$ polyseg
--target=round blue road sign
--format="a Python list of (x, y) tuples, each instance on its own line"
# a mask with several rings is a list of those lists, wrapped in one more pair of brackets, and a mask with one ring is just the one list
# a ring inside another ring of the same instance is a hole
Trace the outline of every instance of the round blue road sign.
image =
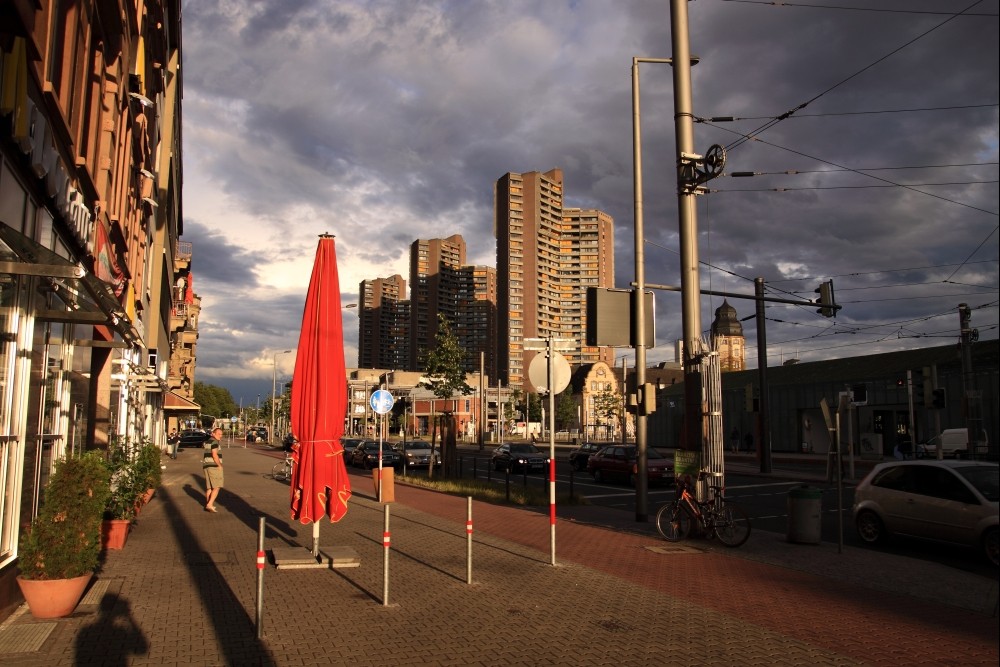
[(394, 403), (394, 399), (391, 393), (387, 390), (379, 389), (372, 393), (370, 400), (370, 407), (378, 414), (386, 414), (391, 410)]

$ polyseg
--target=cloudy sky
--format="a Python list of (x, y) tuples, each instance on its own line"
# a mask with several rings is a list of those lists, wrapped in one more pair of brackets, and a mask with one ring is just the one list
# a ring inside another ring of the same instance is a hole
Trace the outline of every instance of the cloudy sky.
[[(335, 233), (343, 304), (356, 302), (359, 281), (397, 274), (408, 277), (408, 247), (414, 239), (464, 235), (471, 263), (496, 265), (492, 228), (493, 184), (503, 173), (564, 169), (566, 205), (601, 208), (615, 217), (617, 288), (634, 280), (631, 63), (633, 59), (671, 56), (670, 0), (189, 0), (183, 2), (184, 240), (194, 242), (194, 287), (202, 298), (197, 379), (226, 387), (246, 405), (269, 393), (275, 359), (279, 380), (292, 372), (299, 323), (319, 233)], [(701, 58), (692, 75), (695, 147), (702, 153), (715, 143), (728, 149), (725, 172), (698, 201), (700, 277), (705, 289), (752, 295), (754, 277), (764, 277), (772, 295), (811, 298), (820, 282), (832, 279), (841, 309), (836, 319), (822, 318), (812, 308), (775, 304), (766, 307), (769, 365), (953, 343), (958, 336), (958, 303), (968, 303), (982, 339), (998, 338), (998, 0), (825, 0), (821, 3), (696, 0), (689, 3), (691, 52)], [(680, 284), (672, 76), (669, 64), (643, 64), (641, 70), (646, 282)], [(674, 343), (682, 334), (680, 294), (657, 292), (657, 344), (648, 360), (674, 360)], [(356, 316), (344, 313), (347, 366), (356, 366)], [(702, 324), (707, 329), (722, 297), (702, 297)], [(756, 367), (756, 325), (747, 321), (748, 366)], [(753, 314), (753, 301), (730, 298), (741, 317)]]

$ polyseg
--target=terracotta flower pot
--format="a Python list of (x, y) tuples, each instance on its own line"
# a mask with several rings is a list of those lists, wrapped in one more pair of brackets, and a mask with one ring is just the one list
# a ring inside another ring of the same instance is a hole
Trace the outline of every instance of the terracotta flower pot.
[(142, 500), (143, 504), (147, 504), (152, 498), (155, 492), (155, 488), (149, 488), (145, 493)]
[(131, 524), (130, 520), (120, 519), (102, 520), (101, 533), (101, 544), (102, 550), (111, 549), (118, 550), (123, 549), (128, 536)]
[(36, 618), (56, 618), (68, 616), (73, 612), (80, 600), (93, 574), (89, 573), (78, 577), (67, 579), (35, 580), (27, 579), (17, 576), (16, 580), (27, 603), (32, 616)]

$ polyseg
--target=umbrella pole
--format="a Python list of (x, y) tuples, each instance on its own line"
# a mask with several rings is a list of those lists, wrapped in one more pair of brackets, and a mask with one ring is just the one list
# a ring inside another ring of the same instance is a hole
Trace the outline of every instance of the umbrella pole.
[(313, 522), (312, 531), (312, 555), (317, 558), (319, 557), (319, 537), (320, 523), (318, 520)]

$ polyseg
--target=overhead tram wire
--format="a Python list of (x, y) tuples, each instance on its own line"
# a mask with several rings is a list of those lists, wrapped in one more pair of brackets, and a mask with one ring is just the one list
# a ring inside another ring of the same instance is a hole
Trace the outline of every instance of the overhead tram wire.
[[(959, 263), (948, 263), (944, 264), (912, 267), (906, 267), (895, 269), (884, 269), (860, 272), (854, 272), (842, 274), (838, 274), (828, 277), (835, 278), (843, 278), (864, 276), (887, 273), (901, 273), (906, 272), (931, 270), (964, 265)], [(816, 280), (816, 276), (809, 276), (775, 280), (771, 284), (785, 282)], [(991, 260), (979, 260), (975, 262), (967, 262), (967, 264), (973, 264), (994, 263), (998, 260), (993, 259)], [(838, 287), (838, 292), (842, 289)]]
[(896, 48), (864, 67), (824, 90), (810, 99), (774, 118), (724, 148), (729, 153), (750, 139), (755, 139), (757, 135), (769, 129), (807, 106), (811, 103), (839, 87), (935, 31), (956, 18), (964, 14), (980, 3), (983, 0), (977, 0), (960, 12), (951, 15), (946, 19)]
[[(929, 192), (920, 190), (913, 186), (897, 183), (889, 179), (861, 171), (799, 151), (766, 141), (758, 137), (743, 134), (734, 130), (710, 123), (711, 127), (742, 136), (748, 140), (751, 140), (819, 162), (850, 171), (882, 182), (893, 186), (905, 188), (917, 193), (994, 216), (1000, 216), (998, 212), (985, 209)], [(713, 190), (711, 192), (725, 192), (728, 190)]]
[(895, 187), (906, 188), (940, 186), (987, 184), (998, 183), (998, 180), (988, 180), (986, 181), (971, 181), (903, 184), (885, 184), (830, 186), (814, 186), (767, 188), (742, 188), (710, 189), (708, 193), (745, 192), (776, 192), (818, 190), (866, 189), (891, 188)]
[[(951, 15), (951, 12), (918, 10), (877, 8), (834, 5), (811, 4), (770, 0), (720, 0), (724, 2), (765, 5), (775, 7), (785, 7), (796, 8), (838, 10), (868, 12), (894, 13), (922, 15)], [(963, 13), (962, 16), (975, 17), (997, 17), (997, 13)]]
[[(794, 119), (805, 118), (887, 114), (937, 111), (951, 111), (967, 109), (987, 108), (998, 107), (997, 103), (989, 104), (961, 105), (950, 106), (877, 110), (873, 110), (846, 112), (835, 112), (798, 114), (789, 117)], [(715, 117), (706, 119), (697, 117), (693, 119), (697, 123), (712, 122), (732, 122), (752, 120), (773, 120), (774, 116), (728, 116), (724, 117)]]
[[(855, 172), (928, 169), (985, 166), (994, 166), (1000, 164), (1000, 162), (980, 162), (976, 163), (964, 163), (937, 165), (888, 166), (884, 167), (818, 169), (810, 170), (788, 170), (768, 172), (749, 172), (748, 174), (755, 176), (772, 175), (792, 175)], [(720, 177), (742, 177), (746, 172), (737, 172), (729, 173), (723, 172)]]
[(967, 256), (965, 261), (956, 268), (948, 277), (945, 281), (949, 281), (965, 264), (973, 256), (983, 247), (987, 241), (995, 235), (1000, 227), (1000, 225), (994, 228), (972, 252)]

